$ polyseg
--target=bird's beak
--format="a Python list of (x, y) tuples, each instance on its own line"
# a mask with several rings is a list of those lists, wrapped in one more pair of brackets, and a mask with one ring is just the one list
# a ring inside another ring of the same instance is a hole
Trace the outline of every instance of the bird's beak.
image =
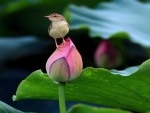
[(43, 17), (49, 18), (49, 16), (45, 16)]

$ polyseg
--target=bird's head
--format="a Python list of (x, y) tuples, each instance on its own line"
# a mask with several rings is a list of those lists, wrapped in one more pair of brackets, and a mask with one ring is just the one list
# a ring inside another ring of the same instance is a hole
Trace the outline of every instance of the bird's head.
[(49, 15), (47, 16), (43, 16), (45, 17), (52, 21), (64, 21), (65, 19), (62, 15), (55, 13)]

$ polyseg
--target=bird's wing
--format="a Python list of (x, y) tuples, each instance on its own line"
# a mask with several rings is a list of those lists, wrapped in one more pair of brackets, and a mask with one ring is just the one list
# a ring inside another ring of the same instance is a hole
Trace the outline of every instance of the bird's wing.
[(48, 33), (49, 33), (52, 27), (52, 23), (51, 23), (48, 28)]

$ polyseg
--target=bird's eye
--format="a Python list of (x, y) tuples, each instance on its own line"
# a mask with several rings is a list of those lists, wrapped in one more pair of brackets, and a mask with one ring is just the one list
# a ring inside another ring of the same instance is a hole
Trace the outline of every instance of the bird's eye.
[(57, 17), (55, 14), (54, 17)]

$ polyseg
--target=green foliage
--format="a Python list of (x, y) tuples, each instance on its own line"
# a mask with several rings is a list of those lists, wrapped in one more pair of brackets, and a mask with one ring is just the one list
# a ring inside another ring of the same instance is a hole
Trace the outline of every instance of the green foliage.
[[(86, 2), (86, 0), (79, 1), (75, 0), (70, 1), (70, 0), (61, 1), (51, 0), (12, 0), (10, 1), (6, 1), (1, 3), (0, 6), (1, 10), (0, 11), (1, 15), (0, 16), (0, 24), (1, 22), (0, 31), (0, 35), (6, 36), (26, 35), (34, 35), (44, 37), (44, 36), (48, 36), (47, 33), (47, 29), (50, 23), (51, 22), (47, 19), (43, 17), (52, 13), (63, 13), (64, 9), (70, 4), (72, 3), (78, 5), (85, 5), (85, 4), (90, 7), (96, 6), (96, 5), (99, 1), (100, 0), (95, 0), (91, 2)], [(41, 30), (42, 29), (44, 30)]]
[(77, 104), (77, 105), (72, 106), (68, 112), (69, 113), (132, 113), (128, 111), (124, 111), (119, 109), (103, 108), (92, 107), (90, 106), (81, 104)]
[(146, 3), (145, 4), (135, 0), (130, 0), (132, 1), (126, 0), (113, 0), (112, 2), (99, 4), (95, 9), (93, 9), (83, 6), (70, 5), (66, 11), (67, 14), (70, 15), (70, 25), (72, 29), (81, 29), (84, 25), (84, 29), (85, 27), (90, 30), (89, 31), (90, 36), (95, 37), (99, 36), (105, 39), (107, 39), (115, 36), (116, 37), (121, 37), (119, 38), (125, 37), (125, 36), (129, 38), (134, 42), (146, 47), (150, 47), (149, 38), (150, 34), (149, 30), (150, 26), (149, 27), (150, 22), (148, 18), (146, 18), (150, 16), (149, 9), (150, 11), (150, 2)]
[[(95, 47), (95, 43), (92, 44), (93, 39), (88, 39), (87, 32), (88, 28), (91, 37), (100, 37), (106, 39), (111, 38), (112, 43), (114, 38), (120, 38), (123, 40), (124, 38), (131, 39), (131, 41), (138, 43), (143, 46), (150, 47), (149, 38), (150, 33), (149, 30), (149, 21), (148, 17), (150, 16), (149, 9), (150, 2), (142, 3), (137, 1), (117, 0), (100, 0), (103, 1), (112, 1), (110, 2), (100, 3), (95, 9), (91, 9), (94, 7), (101, 1), (97, 0), (92, 1), (82, 0), (79, 1), (75, 0), (70, 1), (70, 0), (61, 1), (51, 0), (25, 0), (21, 1), (11, 0), (6, 1), (0, 1), (0, 10), (0, 24), (1, 22), (0, 31), (0, 36), (9, 36), (34, 35), (38, 36), (42, 38), (49, 37), (47, 33), (47, 29), (50, 23), (49, 20), (44, 18), (44, 16), (54, 12), (61, 13), (65, 10), (66, 6), (69, 6), (64, 14), (70, 22), (70, 27), (74, 33), (72, 37), (79, 38), (77, 39), (84, 51), (83, 43), (87, 42), (89, 41), (91, 45), (90, 48), (84, 47), (88, 50)], [(93, 68), (89, 67), (84, 69), (79, 80), (73, 83), (67, 83), (66, 90), (66, 100), (89, 102), (117, 108), (132, 110), (139, 112), (144, 112), (150, 110), (150, 90), (149, 83), (150, 79), (149, 74), (150, 65), (150, 60), (148, 60), (139, 67), (134, 67), (121, 71), (114, 70), (110, 71), (106, 69), (100, 68)], [(49, 99), (58, 100), (58, 84), (55, 83), (46, 75), (39, 70), (32, 73), (31, 75), (21, 82), (17, 90), (16, 94), (13, 98), (14, 100), (29, 99)], [(93, 109), (94, 110), (102, 112), (105, 109), (94, 108), (87, 106), (81, 105), (74, 106), (70, 112), (78, 112), (77, 109), (83, 111), (81, 112), (86, 112), (90, 111), (94, 113)], [(0, 112), (19, 113), (24, 113), (11, 107), (0, 101)], [(132, 54), (128, 52), (124, 52), (125, 59), (127, 53), (131, 56), (135, 55), (131, 47), (129, 47)], [(119, 49), (121, 48), (123, 44), (119, 39), (118, 43), (115, 39), (115, 43), (120, 44)], [(85, 31), (74, 31), (72, 29), (86, 29)], [(84, 55), (84, 58), (89, 55), (92, 55), (93, 49), (92, 52), (87, 51), (88, 55)], [(116, 109), (106, 109), (110, 111), (112, 112)], [(140, 49), (135, 48), (138, 54)], [(144, 2), (149, 0), (138, 0)], [(69, 5), (74, 3), (75, 5)], [(125, 110), (120, 112), (126, 112)], [(79, 46), (77, 48), (81, 49)], [(99, 42), (99, 39), (96, 43)], [(146, 51), (149, 53), (149, 50)]]
[[(0, 102), (0, 113), (27, 113), (27, 112), (23, 112), (12, 107), (1, 101)], [(32, 113), (33, 113), (34, 112), (32, 112)], [(28, 113), (29, 113), (29, 112), (28, 112)], [(30, 113), (31, 113), (31, 112), (30, 112)]]
[[(112, 107), (119, 108), (136, 111), (141, 112), (145, 112), (149, 110), (150, 110), (150, 88), (149, 84), (150, 78), (149, 74), (150, 72), (150, 60), (148, 60), (141, 65), (139, 66), (140, 67), (127, 69), (126, 71), (117, 71), (115, 73), (103, 68), (93, 68), (89, 67), (84, 69), (82, 72), (81, 77), (75, 82), (71, 83), (67, 83), (66, 88), (66, 99), (69, 100), (87, 102), (104, 105)], [(13, 97), (14, 101), (24, 99), (54, 99), (54, 100), (58, 99), (58, 84), (54, 83), (48, 76), (48, 75), (43, 73), (39, 70), (30, 74), (26, 79), (21, 82), (17, 90), (16, 94), (17, 95)], [(124, 72), (128, 72), (128, 76), (123, 76)], [(132, 71), (130, 70), (133, 69)]]

